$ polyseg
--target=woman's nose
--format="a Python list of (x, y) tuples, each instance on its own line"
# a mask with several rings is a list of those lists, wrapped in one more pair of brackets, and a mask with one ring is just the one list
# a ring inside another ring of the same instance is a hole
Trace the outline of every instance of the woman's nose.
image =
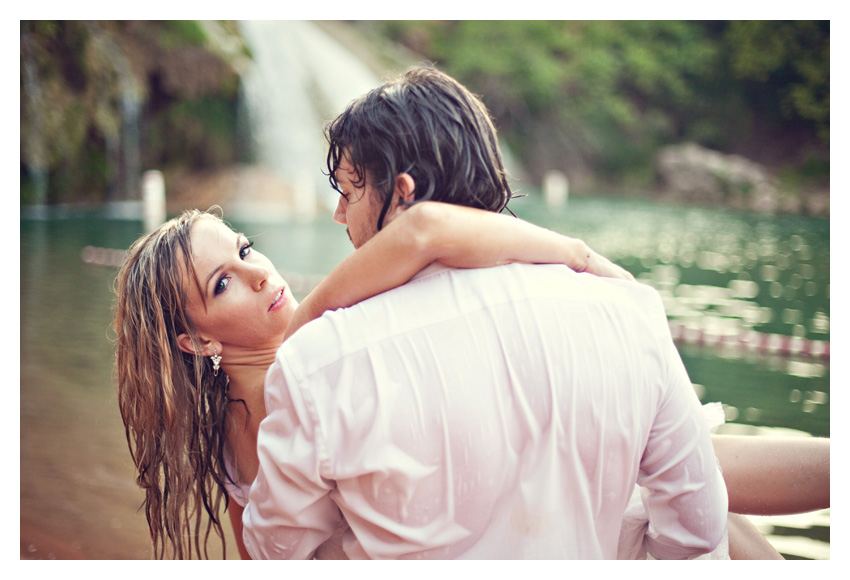
[(337, 207), (334, 213), (333, 219), (335, 223), (342, 225), (347, 225), (346, 216), (346, 210), (345, 203), (341, 195)]
[(266, 283), (269, 277), (269, 273), (268, 269), (260, 265), (248, 264), (248, 275), (252, 287), (255, 291), (259, 291)]

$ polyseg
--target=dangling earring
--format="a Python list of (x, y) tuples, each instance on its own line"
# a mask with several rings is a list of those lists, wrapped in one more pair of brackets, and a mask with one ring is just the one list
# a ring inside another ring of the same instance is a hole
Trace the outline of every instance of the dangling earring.
[(213, 364), (214, 377), (215, 376), (217, 376), (220, 367), (219, 364), (221, 360), (222, 357), (217, 355), (216, 351), (214, 348), (213, 354), (210, 358)]

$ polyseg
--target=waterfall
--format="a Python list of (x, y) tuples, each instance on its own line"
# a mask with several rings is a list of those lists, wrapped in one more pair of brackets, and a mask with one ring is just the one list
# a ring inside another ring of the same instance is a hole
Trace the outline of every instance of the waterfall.
[[(322, 173), (325, 157), (325, 146), (322, 134), (323, 123), (341, 112), (350, 101), (380, 84), (380, 80), (356, 57), (311, 21), (239, 21), (240, 31), (251, 51), (252, 61), (243, 74), (243, 96), (250, 123), (256, 162), (275, 173), (292, 191), (289, 213), (302, 218), (311, 219), (320, 208), (333, 210), (337, 197)], [(251, 200), (253, 192), (244, 191), (239, 194), (237, 213), (241, 210), (258, 215), (268, 211)]]
[(139, 90), (130, 68), (129, 62), (123, 53), (116, 52), (115, 63), (117, 72), (119, 76), (120, 102), (122, 137), (121, 144), (123, 167), (123, 185), (128, 196), (132, 199), (136, 199), (139, 195), (141, 174), (139, 121), (140, 115), (140, 101)]

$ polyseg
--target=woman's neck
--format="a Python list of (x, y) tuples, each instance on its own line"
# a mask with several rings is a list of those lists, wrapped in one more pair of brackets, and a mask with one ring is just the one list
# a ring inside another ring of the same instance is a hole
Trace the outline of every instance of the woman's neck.
[(228, 357), (227, 352), (223, 353), (221, 364), (222, 370), (227, 373), (230, 380), (229, 388), (231, 393), (231, 398), (247, 398), (254, 399), (258, 396), (262, 397), (266, 372), (274, 361), (277, 349), (268, 349), (266, 350), (256, 350), (245, 354), (233, 353)]
[(236, 476), (239, 481), (251, 482), (256, 476), (258, 466), (257, 451), (257, 435), (260, 423), (266, 415), (264, 392), (265, 375), (274, 360), (277, 349), (272, 349), (265, 351), (253, 351), (242, 356), (231, 351), (230, 356), (226, 357), (227, 349), (223, 354), (221, 369), (228, 374), (229, 382), (228, 387), (231, 403), (228, 407), (229, 427), (227, 431), (227, 444), (228, 452), (236, 468)]

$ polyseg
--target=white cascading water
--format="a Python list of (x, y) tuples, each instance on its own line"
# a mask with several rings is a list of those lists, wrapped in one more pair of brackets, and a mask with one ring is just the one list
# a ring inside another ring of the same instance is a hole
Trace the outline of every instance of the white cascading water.
[[(315, 24), (308, 21), (239, 21), (240, 31), (251, 52), (252, 60), (247, 70), (243, 71), (243, 96), (248, 112), (257, 162), (274, 171), (294, 192), (291, 212), (294, 216), (307, 219), (314, 217), (319, 206), (334, 209), (337, 198), (322, 172), (325, 159), (325, 146), (322, 132), (323, 123), (341, 112), (350, 101), (380, 84), (380, 79), (349, 51)], [(245, 198), (251, 193), (241, 193), (240, 205), (244, 208), (251, 202)]]

